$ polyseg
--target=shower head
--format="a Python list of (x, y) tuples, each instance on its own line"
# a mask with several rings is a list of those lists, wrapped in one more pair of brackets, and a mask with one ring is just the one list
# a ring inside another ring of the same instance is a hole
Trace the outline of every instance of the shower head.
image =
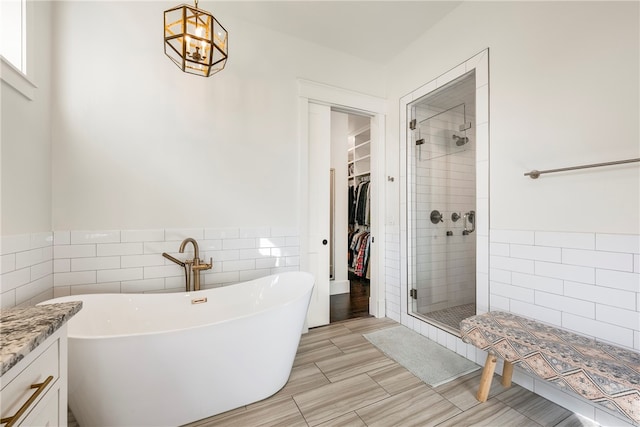
[(456, 146), (462, 146), (468, 143), (469, 142), (469, 138), (465, 136), (466, 137), (462, 137), (454, 134), (452, 137), (456, 142)]

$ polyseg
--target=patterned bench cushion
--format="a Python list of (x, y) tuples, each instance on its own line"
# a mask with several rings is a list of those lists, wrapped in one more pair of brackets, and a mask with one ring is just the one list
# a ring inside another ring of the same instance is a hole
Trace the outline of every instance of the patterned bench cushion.
[(587, 399), (624, 414), (636, 424), (640, 424), (640, 353), (607, 344), (535, 321), (505, 312), (490, 312), (465, 319), (461, 323), (462, 340), (525, 369), (539, 377), (554, 383), (566, 390), (571, 390)]

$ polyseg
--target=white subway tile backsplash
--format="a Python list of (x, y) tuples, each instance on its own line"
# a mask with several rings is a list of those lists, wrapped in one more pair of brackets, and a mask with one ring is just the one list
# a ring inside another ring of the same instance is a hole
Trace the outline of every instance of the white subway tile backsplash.
[(593, 337), (597, 337), (601, 340), (624, 346), (629, 348), (633, 348), (633, 330), (628, 328), (624, 328), (607, 323), (582, 317), (567, 313), (562, 313), (562, 327)]
[(173, 263), (169, 265), (161, 266), (144, 266), (143, 269), (144, 273), (144, 277), (135, 278), (131, 279), (119, 279), (122, 280), (149, 279), (158, 278), (162, 278), (178, 276), (184, 277), (184, 269), (181, 267)]
[(491, 294), (490, 296), (490, 310), (493, 311), (501, 310), (502, 311), (511, 312), (510, 305), (510, 298), (499, 295)]
[(561, 311), (530, 303), (525, 302), (512, 299), (510, 302), (510, 309), (513, 313), (538, 320), (545, 323), (558, 326), (561, 326), (562, 322), (562, 315)]
[(56, 245), (67, 245), (71, 244), (71, 242), (70, 231), (54, 231), (53, 234), (54, 238), (53, 239), (53, 244)]
[(596, 250), (602, 251), (631, 253), (636, 254), (640, 254), (640, 235), (629, 235), (607, 234), (596, 234)]
[(0, 255), (4, 255), (12, 253), (22, 252), (31, 249), (31, 239), (29, 234), (25, 234), (23, 235), (14, 235), (2, 236), (0, 239)]
[(31, 275), (30, 280), (32, 281), (48, 276), (52, 275), (53, 271), (53, 262), (54, 261), (50, 260), (45, 262), (31, 266)]
[[(179, 249), (180, 242), (176, 241), (169, 241), (165, 242), (143, 242), (143, 254), (160, 254), (164, 252), (171, 253), (177, 253)], [(189, 249), (191, 249), (190, 246), (189, 244)]]
[(496, 282), (491, 282), (490, 285), (491, 293), (497, 295), (503, 296), (509, 298), (513, 300), (517, 300), (532, 303), (534, 302), (534, 290), (516, 286), (514, 286)]
[(136, 255), (144, 253), (143, 244), (142, 242), (138, 242), (134, 243), (120, 243), (98, 244), (97, 247), (97, 256), (108, 256), (131, 255)]
[(136, 280), (143, 279), (143, 268), (120, 268), (122, 269), (100, 270), (97, 271), (97, 279), (98, 283), (121, 281), (130, 280)]
[(121, 268), (141, 267), (154, 266), (162, 266), (166, 264), (166, 259), (159, 254), (147, 254), (143, 255), (127, 255), (120, 257)]
[(199, 248), (201, 252), (208, 251), (213, 251), (222, 250), (222, 244), (223, 240), (219, 239), (206, 239), (198, 242)]
[[(2, 237), (1, 242), (6, 253), (0, 257), (2, 278), (1, 284), (2, 306), (13, 306), (17, 304), (31, 304), (53, 297), (82, 293), (105, 292), (145, 292), (182, 291), (184, 286), (184, 270), (162, 257), (162, 252), (167, 252), (182, 259), (194, 256), (190, 246), (183, 255), (177, 252), (182, 238), (192, 237), (198, 240), (202, 259), (214, 258), (214, 269), (201, 274), (212, 287), (279, 272), (298, 270), (300, 264), (299, 235), (296, 227), (245, 227), (233, 228), (130, 230), (95, 230), (61, 231)], [(16, 292), (19, 296), (16, 303)]]
[(580, 300), (573, 298), (539, 291), (535, 291), (535, 304), (544, 307), (556, 310), (561, 312), (565, 312), (588, 318), (595, 319), (596, 304), (593, 302)]
[(284, 247), (286, 244), (286, 237), (271, 237), (269, 238), (257, 238), (257, 247), (263, 248), (267, 248)]
[(558, 232), (557, 232), (535, 231), (535, 245), (565, 248), (584, 249), (591, 250), (595, 249), (595, 234), (591, 233)]
[(69, 259), (55, 259), (53, 262), (53, 272), (55, 273), (70, 272), (71, 270), (71, 260)]
[(121, 242), (124, 243), (142, 242), (165, 241), (165, 234), (163, 229), (151, 229), (147, 230), (121, 230)]
[(83, 272), (79, 272), (57, 273), (54, 276), (54, 286), (64, 286), (86, 284), (92, 283), (96, 283), (96, 271), (87, 271)]
[(107, 283), (82, 284), (70, 286), (70, 295), (90, 294), (103, 293), (120, 293), (121, 289), (120, 282), (105, 282)]
[(223, 250), (238, 249), (249, 249), (256, 248), (256, 238), (249, 238), (247, 239), (227, 239), (223, 240)]
[(5, 292), (7, 291), (29, 283), (30, 279), (30, 268), (27, 267), (19, 270), (15, 270), (4, 274), (0, 277), (0, 279), (2, 286), (2, 291)]
[(238, 271), (233, 271), (231, 272), (208, 273), (204, 275), (204, 283), (207, 285), (220, 285), (222, 284), (240, 282), (240, 275)]
[(510, 247), (510, 256), (513, 258), (517, 258), (553, 262), (561, 262), (561, 249), (557, 248), (538, 246), (527, 245), (511, 244)]
[[(254, 265), (256, 269), (261, 269), (285, 266), (285, 258), (268, 257), (270, 258), (261, 258), (254, 261)], [(232, 268), (230, 264), (225, 263), (224, 267), (228, 270), (233, 270), (236, 268)], [(229, 261), (232, 262), (234, 261)]]
[(511, 271), (492, 268), (491, 270), (490, 268), (490, 277), (491, 281), (493, 281), (507, 284), (511, 284), (512, 282), (512, 275), (513, 273)]
[(243, 282), (246, 281), (252, 280), (272, 274), (272, 269), (256, 269), (254, 270), (249, 270), (239, 271), (239, 281)]
[(52, 232), (42, 232), (30, 234), (30, 249), (42, 248), (51, 246), (53, 240), (53, 236)]
[(300, 245), (300, 240), (298, 236), (286, 236), (285, 239), (285, 246), (290, 247), (299, 247)]
[(239, 238), (256, 238), (271, 237), (271, 229), (268, 227), (247, 227), (239, 229)]
[(600, 286), (610, 287), (615, 289), (631, 291), (640, 293), (640, 273), (633, 273), (609, 270), (596, 269), (596, 284)]
[(633, 310), (625, 310), (615, 307), (600, 304), (596, 304), (596, 320), (616, 325), (635, 330), (640, 330), (640, 312)]
[(57, 245), (53, 247), (54, 259), (67, 258), (94, 257), (95, 257), (97, 253), (96, 249), (96, 245)]
[(120, 285), (120, 292), (125, 293), (140, 293), (152, 291), (157, 291), (165, 289), (165, 278), (155, 278), (153, 279), (134, 280), (128, 281), (122, 281)]
[(535, 261), (535, 275), (566, 280), (571, 280), (591, 284), (595, 283), (595, 269), (590, 267), (575, 266), (539, 261)]
[[(597, 338), (633, 348), (640, 345), (640, 300), (640, 255), (636, 253), (640, 236), (587, 233), (507, 230), (491, 230), (491, 279), (490, 296), (491, 308), (517, 312), (543, 321), (558, 322), (558, 313), (561, 313), (562, 326)], [(528, 265), (516, 264), (518, 260), (535, 262), (533, 271), (524, 271)], [(528, 292), (534, 292), (534, 298), (530, 301)], [(533, 234), (534, 242), (526, 241)]]
[(575, 282), (565, 281), (564, 288), (564, 292), (565, 296), (571, 297), (579, 300), (590, 301), (624, 309), (635, 310), (635, 294), (632, 292), (618, 290)]
[(205, 239), (236, 239), (240, 237), (239, 228), (208, 228), (204, 230), (205, 232)]
[(514, 272), (511, 277), (511, 284), (518, 286), (560, 295), (562, 295), (564, 291), (564, 284), (563, 280), (522, 273)]
[(53, 276), (49, 274), (32, 281), (27, 285), (16, 288), (15, 297), (15, 302), (17, 306), (23, 303), (28, 302), (33, 299), (44, 293), (51, 292), (52, 296), (53, 282)]
[(492, 229), (490, 233), (490, 240), (491, 242), (519, 244), (530, 245), (534, 245), (534, 232), (530, 231), (502, 230)]
[(238, 259), (242, 260), (251, 259), (263, 258), (267, 258), (271, 257), (271, 248), (263, 248), (261, 249), (253, 248), (251, 249), (240, 249), (238, 252)]
[(91, 258), (79, 258), (71, 259), (71, 271), (86, 271), (93, 270), (116, 269), (120, 268), (120, 257), (93, 257)]
[(256, 267), (256, 260), (241, 260), (237, 261), (224, 261), (222, 264), (222, 271), (225, 272), (235, 271), (252, 270), (258, 268), (266, 268), (264, 267)]
[(16, 269), (16, 254), (12, 253), (0, 256), (0, 274), (3, 274), (12, 271)]
[(19, 252), (15, 254), (15, 268), (18, 269), (26, 267), (45, 261), (43, 251), (42, 249), (33, 249), (23, 252)]
[(511, 258), (511, 257), (496, 256), (490, 255), (490, 268), (499, 269), (517, 272), (534, 274), (534, 261), (532, 260)]
[(79, 244), (102, 243), (120, 243), (120, 230), (105, 230), (103, 231), (71, 231), (71, 245)]
[(562, 249), (562, 260), (563, 264), (602, 268), (605, 269), (633, 272), (633, 258), (632, 254), (626, 253), (619, 253), (598, 251), (594, 251), (574, 249)]
[(192, 238), (198, 241), (204, 239), (204, 229), (200, 228), (177, 228), (173, 229), (165, 229), (165, 241), (182, 241), (187, 238)]

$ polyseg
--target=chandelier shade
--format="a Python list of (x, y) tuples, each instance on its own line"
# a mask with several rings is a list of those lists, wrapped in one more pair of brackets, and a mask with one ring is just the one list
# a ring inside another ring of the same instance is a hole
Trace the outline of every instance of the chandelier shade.
[(220, 71), (225, 67), (228, 56), (228, 33), (222, 25), (209, 12), (199, 9), (197, 0), (194, 7), (184, 4), (165, 11), (164, 16), (164, 46), (165, 54), (184, 72), (208, 77)]

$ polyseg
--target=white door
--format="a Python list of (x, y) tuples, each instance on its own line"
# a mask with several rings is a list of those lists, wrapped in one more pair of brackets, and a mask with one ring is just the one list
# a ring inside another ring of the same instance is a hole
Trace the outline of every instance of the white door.
[(308, 250), (309, 270), (315, 277), (315, 285), (309, 308), (307, 322), (309, 328), (329, 324), (330, 320), (329, 256), (330, 220), (329, 210), (330, 196), (330, 146), (331, 112), (329, 106), (309, 103), (308, 118), (308, 207), (309, 211), (308, 236)]

